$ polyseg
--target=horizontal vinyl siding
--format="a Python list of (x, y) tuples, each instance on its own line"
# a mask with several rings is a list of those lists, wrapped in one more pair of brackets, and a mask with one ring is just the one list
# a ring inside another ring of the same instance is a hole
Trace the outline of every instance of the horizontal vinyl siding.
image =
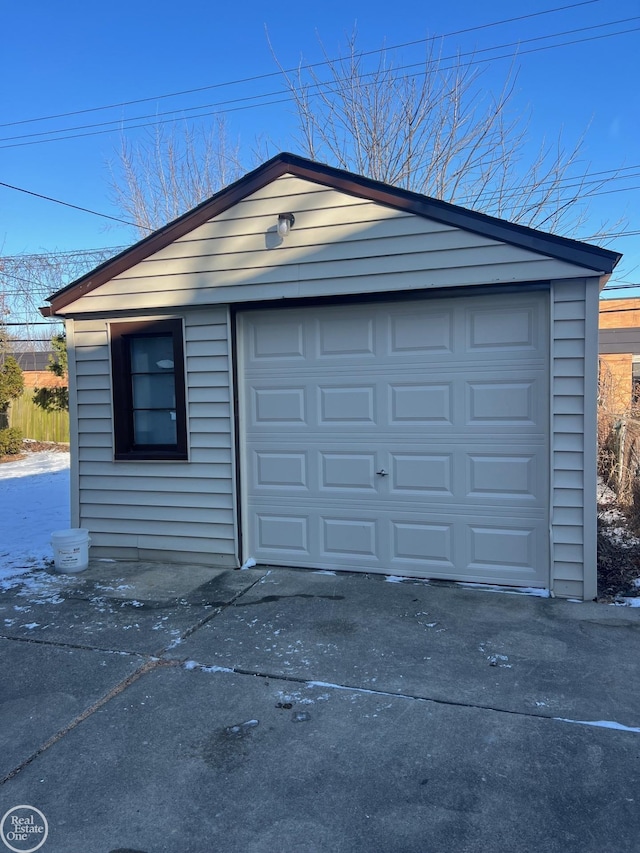
[(553, 308), (552, 363), (552, 532), (553, 549), (552, 560), (552, 588), (556, 595), (582, 598), (584, 589), (585, 537), (584, 517), (585, 495), (585, 381), (586, 374), (585, 355), (585, 320), (586, 288), (584, 280), (572, 282), (556, 282), (552, 288)]
[(184, 323), (188, 422), (190, 453), (189, 462), (114, 462), (108, 326), (105, 321), (84, 320), (75, 322), (75, 354), (78, 377), (76, 410), (78, 422), (77, 456), (80, 510), (80, 525), (90, 529), (94, 554), (148, 558), (151, 553), (161, 554), (167, 560), (237, 564), (234, 477), (231, 440), (232, 429), (227, 308), (186, 313)]
[[(320, 187), (307, 181), (284, 176), (70, 305), (69, 312), (108, 312), (126, 304), (128, 310), (177, 308), (182, 306), (353, 293), (377, 292), (546, 280), (580, 275), (576, 266), (472, 233)], [(292, 211), (297, 219), (289, 235), (282, 241), (275, 233), (278, 212)]]

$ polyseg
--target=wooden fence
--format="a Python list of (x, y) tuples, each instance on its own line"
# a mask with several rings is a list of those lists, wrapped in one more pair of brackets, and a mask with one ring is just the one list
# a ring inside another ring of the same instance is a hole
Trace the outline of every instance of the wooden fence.
[(63, 442), (69, 442), (69, 413), (65, 411), (45, 411), (33, 403), (33, 389), (26, 388), (21, 396), (12, 402), (9, 409), (9, 426), (20, 429), (24, 437), (40, 441)]

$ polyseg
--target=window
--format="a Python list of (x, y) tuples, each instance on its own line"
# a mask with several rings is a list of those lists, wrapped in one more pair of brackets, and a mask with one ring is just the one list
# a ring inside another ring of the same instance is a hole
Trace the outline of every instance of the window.
[(182, 321), (170, 320), (111, 323), (111, 339), (113, 378), (113, 404), (116, 459), (187, 459), (187, 439)]

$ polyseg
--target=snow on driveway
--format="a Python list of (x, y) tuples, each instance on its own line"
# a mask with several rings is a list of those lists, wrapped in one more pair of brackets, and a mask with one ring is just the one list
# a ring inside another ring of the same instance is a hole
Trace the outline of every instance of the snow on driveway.
[(70, 528), (69, 491), (69, 452), (43, 451), (29, 453), (22, 459), (0, 464), (0, 580), (43, 566), (54, 557), (49, 537), (52, 531)]

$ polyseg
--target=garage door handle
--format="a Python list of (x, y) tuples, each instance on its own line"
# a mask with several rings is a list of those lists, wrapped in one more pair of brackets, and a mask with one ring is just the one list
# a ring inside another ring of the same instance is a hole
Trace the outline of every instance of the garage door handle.
[(388, 472), (384, 469), (382, 469), (376, 472), (376, 474), (380, 476), (387, 476)]

